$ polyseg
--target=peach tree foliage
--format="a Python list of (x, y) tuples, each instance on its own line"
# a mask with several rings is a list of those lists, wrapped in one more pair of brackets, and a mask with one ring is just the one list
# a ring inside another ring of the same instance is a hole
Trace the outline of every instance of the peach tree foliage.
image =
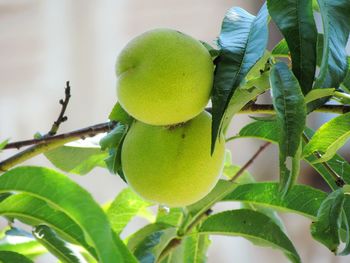
[[(217, 137), (221, 132), (226, 133), (232, 117), (240, 112), (267, 113), (270, 117), (255, 117), (233, 137), (226, 136), (226, 141), (248, 138), (254, 138), (272, 143), (279, 147), (279, 173), (276, 177), (276, 182), (256, 182), (253, 176), (231, 162), (231, 154), (227, 152), (222, 178), (206, 197), (187, 207), (169, 209), (159, 206), (156, 215), (149, 208), (155, 204), (142, 199), (126, 186), (109, 204), (100, 206), (87, 191), (70, 179), (67, 173), (86, 175), (95, 167), (102, 167), (124, 179), (120, 156), (124, 137), (133, 120), (117, 103), (109, 117), (114, 128), (97, 145), (89, 147), (77, 143), (64, 145), (64, 138), (43, 154), (62, 172), (42, 167), (21, 166), (5, 170), (1, 163), (0, 190), (0, 214), (9, 221), (9, 226), (2, 230), (0, 244), (0, 262), (32, 262), (39, 255), (49, 252), (63, 262), (206, 262), (211, 235), (242, 236), (258, 246), (268, 246), (281, 251), (292, 263), (302, 261), (276, 212), (283, 211), (300, 214), (310, 219), (310, 233), (315, 240), (323, 244), (334, 254), (345, 256), (350, 253), (350, 200), (349, 196), (350, 164), (337, 153), (350, 136), (350, 79), (349, 60), (345, 48), (349, 37), (350, 25), (349, 21), (350, 5), (349, 0), (290, 0), (286, 1), (268, 0), (255, 16), (238, 7), (234, 7), (227, 11), (215, 47), (203, 42), (212, 56), (215, 66), (212, 96), (212, 150)], [(329, 186), (330, 193), (301, 184), (296, 184), (302, 160), (306, 161)], [(314, 111), (330, 111), (338, 115), (314, 131), (305, 125), (308, 115)], [(143, 217), (149, 223), (122, 241), (120, 235), (133, 217)], [(272, 19), (284, 37), (272, 50), (267, 50), (268, 26)], [(243, 207), (218, 213), (211, 207), (216, 203), (228, 201), (240, 202)], [(272, 106), (255, 104), (258, 97), (270, 90)], [(314, 12), (322, 18), (322, 33), (317, 30), (314, 19)], [(18, 220), (31, 227), (31, 233), (17, 225)], [(5, 148), (9, 142), (5, 141), (0, 144), (0, 149)], [(336, 102), (338, 106), (327, 106), (332, 102)]]

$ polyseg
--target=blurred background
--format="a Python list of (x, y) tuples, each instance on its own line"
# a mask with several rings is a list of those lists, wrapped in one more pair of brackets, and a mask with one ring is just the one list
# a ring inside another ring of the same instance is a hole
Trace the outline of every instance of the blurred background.
[[(108, 115), (116, 101), (114, 65), (117, 55), (130, 39), (143, 32), (153, 28), (166, 27), (181, 31), (212, 44), (220, 30), (222, 20), (227, 9), (233, 6), (241, 6), (255, 15), (263, 1), (253, 0), (150, 0), (146, 1), (138, 0), (77, 0), (73, 1), (65, 0), (0, 0), (0, 142), (4, 139), (18, 140), (32, 138), (35, 132), (47, 133), (60, 110), (59, 99), (63, 98), (65, 82), (69, 79), (72, 89), (72, 97), (67, 111), (68, 119), (60, 128), (60, 132), (69, 131), (106, 121)], [(208, 254), (210, 263), (249, 262), (272, 263), (288, 262), (281, 252), (266, 248), (257, 247), (242, 238), (224, 237), (214, 236)], [(289, 234), (303, 260), (310, 263), (349, 262), (349, 258), (334, 257), (326, 248), (313, 241), (309, 232), (310, 221), (300, 216), (287, 214), (282, 214)], [(120, 190), (126, 186), (117, 176), (110, 175), (106, 170), (96, 169), (88, 175), (83, 177), (71, 175), (71, 177), (92, 193), (98, 202), (104, 203), (114, 198)], [(278, 171), (276, 146), (269, 146), (268, 150), (258, 158), (249, 170), (257, 180), (277, 180)], [(228, 143), (227, 147), (232, 151), (233, 163), (244, 164), (262, 143), (256, 140), (243, 139)], [(304, 165), (300, 181), (326, 189), (319, 177), (308, 167)], [(235, 134), (249, 119), (246, 115), (233, 118), (230, 133)], [(132, 221), (123, 234), (125, 238), (145, 223), (141, 218)], [(270, 34), (270, 48), (279, 41), (280, 35), (272, 24)], [(44, 158), (39, 156), (26, 163), (51, 166)], [(315, 114), (310, 121), (310, 126), (317, 127), (325, 120)], [(217, 211), (237, 207), (236, 203), (229, 203), (215, 207)], [(40, 257), (37, 262), (57, 262), (52, 256)], [(0, 158), (5, 158), (16, 151), (6, 151), (1, 153)], [(331, 115), (322, 118), (331, 118)]]

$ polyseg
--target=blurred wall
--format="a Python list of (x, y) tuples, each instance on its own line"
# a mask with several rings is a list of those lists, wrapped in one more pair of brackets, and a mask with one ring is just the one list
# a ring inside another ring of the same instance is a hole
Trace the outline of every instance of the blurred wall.
[[(110, 0), (98, 1), (89, 0), (61, 1), (47, 0), (0, 0), (0, 140), (7, 138), (15, 140), (31, 138), (36, 131), (44, 133), (48, 131), (60, 110), (59, 99), (63, 97), (65, 81), (70, 80), (72, 88), (72, 98), (67, 111), (68, 121), (61, 126), (61, 132), (68, 131), (105, 121), (112, 107), (116, 103), (114, 65), (117, 54), (130, 39), (147, 30), (158, 27), (174, 28), (210, 43), (216, 38), (219, 32), (222, 19), (227, 9), (237, 4), (255, 14), (263, 1), (193, 0), (147, 0)], [(270, 249), (255, 247), (243, 238), (213, 237), (212, 246), (209, 251), (209, 263), (249, 262), (274, 263), (287, 262), (281, 253)], [(288, 231), (305, 262), (346, 262), (331, 256), (326, 249), (312, 241), (308, 230), (310, 222), (298, 216), (283, 215), (286, 221)], [(90, 175), (84, 177), (72, 176), (79, 183), (93, 193), (97, 200), (103, 203), (113, 198), (125, 185), (118, 177), (110, 175), (104, 170), (95, 169)], [(277, 180), (277, 148), (270, 146), (267, 152), (258, 159), (250, 170), (258, 180)], [(258, 142), (253, 140), (241, 140), (229, 144), (235, 163), (241, 164), (248, 160), (258, 146)], [(245, 115), (233, 119), (231, 134), (236, 133), (248, 119)], [(144, 221), (134, 220), (124, 235), (136, 230)], [(27, 163), (38, 165), (49, 165), (43, 157), (37, 157)], [(219, 210), (237, 207), (233, 204), (226, 204), (215, 207)], [(56, 261), (51, 257), (45, 257), (38, 261), (48, 263)], [(16, 151), (6, 151), (0, 154), (0, 158), (5, 158)], [(279, 34), (272, 30), (272, 42), (276, 42)]]

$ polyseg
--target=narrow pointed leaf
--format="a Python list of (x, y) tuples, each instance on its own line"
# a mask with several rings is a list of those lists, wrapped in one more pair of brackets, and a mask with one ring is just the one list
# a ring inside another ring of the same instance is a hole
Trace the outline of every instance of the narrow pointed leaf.
[(315, 162), (322, 162), (330, 160), (336, 153), (338, 149), (342, 147), (350, 137), (350, 112), (339, 116), (322, 125), (316, 132), (304, 149), (303, 154), (305, 157), (310, 155), (317, 151), (323, 156)]
[(80, 227), (69, 217), (64, 213), (53, 208), (44, 201), (33, 196), (23, 193), (18, 194), (12, 195), (0, 203), (0, 215), (10, 216), (18, 219), (25, 223), (33, 226), (39, 224), (44, 223), (50, 226), (60, 233), (68, 241), (82, 246), (93, 255), (94, 251), (84, 239), (84, 233)]
[(223, 120), (222, 123), (222, 128), (225, 134), (229, 126), (231, 120), (233, 116), (241, 110), (246, 104), (255, 99), (259, 95), (263, 93), (270, 88), (269, 81), (269, 76), (268, 72), (262, 74), (259, 78), (249, 80), (243, 85), (237, 88), (234, 93), (230, 101)]
[(84, 175), (90, 172), (93, 168), (98, 167), (105, 167), (104, 160), (107, 156), (106, 152), (102, 151), (98, 145), (86, 144), (85, 145), (84, 141), (80, 143), (76, 142), (70, 143), (52, 150), (44, 153), (45, 157), (56, 167), (63, 171), (80, 175)]
[[(232, 137), (228, 140), (244, 137), (248, 137), (257, 138), (263, 140), (269, 141), (273, 143), (278, 143), (280, 134), (280, 131), (276, 123), (272, 121), (257, 121), (249, 124), (242, 128), (238, 135)], [(331, 159), (327, 161), (328, 166), (344, 179), (347, 184), (350, 184), (350, 164), (340, 156), (336, 154)], [(317, 163), (318, 157), (311, 155), (302, 157), (325, 179), (325, 180), (332, 189), (336, 189), (340, 188), (336, 184), (332, 175), (321, 163)], [(313, 136), (314, 132), (311, 128), (306, 128), (304, 131), (307, 137), (310, 138)]]
[[(270, 80), (273, 97), (273, 104), (276, 111), (277, 121), (278, 126), (281, 131), (279, 140), (280, 158), (280, 175), (281, 189), (284, 194), (287, 193), (290, 188), (294, 183), (298, 174), (301, 149), (301, 136), (305, 127), (306, 117), (306, 108), (303, 95), (300, 88), (298, 81), (285, 63), (280, 62), (275, 64), (270, 73)], [(287, 166), (288, 159), (291, 159), (292, 167), (291, 172)]]
[(341, 85), (342, 89), (344, 89), (349, 95), (350, 91), (350, 58), (349, 55), (347, 58), (348, 62), (348, 70), (346, 76)]
[(339, 232), (341, 227), (342, 211), (343, 206), (344, 202), (344, 193), (342, 189), (338, 189), (330, 194), (322, 203), (319, 209), (317, 216), (317, 220), (311, 226), (311, 233), (314, 239), (318, 240), (320, 242), (330, 249), (332, 252), (336, 253), (340, 243), (340, 239)]
[(220, 35), (218, 40), (218, 44), (221, 50), (219, 57), (216, 60), (216, 67), (214, 79), (214, 83), (212, 101), (213, 106), (212, 143), (212, 150), (214, 149), (214, 145), (220, 129), (223, 116), (234, 92), (240, 84), (248, 72), (263, 55), (266, 48), (268, 36), (267, 20), (268, 15), (265, 3), (255, 17), (241, 8), (232, 8), (227, 12), (223, 21)]
[(280, 57), (289, 57), (290, 55), (290, 53), (287, 42), (284, 37), (273, 49), (271, 53), (272, 53), (273, 56)]
[(150, 202), (146, 201), (141, 198), (129, 188), (125, 188), (127, 189), (122, 190), (118, 195), (113, 201), (109, 207), (107, 211), (107, 215), (114, 231), (119, 235), (132, 218), (139, 214), (142, 210), (152, 205)]
[(25, 256), (31, 259), (35, 259), (34, 258), (48, 252), (47, 251), (45, 247), (44, 247), (40, 244), (30, 235), (28, 236), (29, 233), (21, 234), (23, 233), (11, 233), (13, 229), (6, 231), (6, 236), (2, 239), (0, 241), (0, 251), (11, 251), (16, 252)]
[(344, 240), (345, 244), (344, 248), (343, 249), (338, 255), (343, 255), (341, 256), (349, 255), (350, 253), (350, 209), (350, 200), (349, 191), (347, 190), (345, 185), (343, 189), (345, 194), (344, 196), (343, 211), (343, 225), (345, 226), (346, 230), (346, 235)]
[(78, 224), (83, 230), (96, 250), (100, 262), (103, 263), (118, 261), (119, 262), (135, 262), (133, 257), (117, 236), (114, 235), (107, 218), (100, 206), (95, 202), (89, 193), (67, 177), (55, 171), (46, 168), (36, 167), (19, 167), (5, 173), (0, 176), (0, 192), (4, 192), (13, 191), (22, 192), (39, 197), (64, 212)]
[(182, 208), (173, 208), (159, 207), (156, 220), (157, 223), (165, 223), (173, 226), (178, 227), (180, 223), (181, 223), (184, 216), (184, 213)]
[(30, 259), (18, 253), (9, 251), (0, 251), (0, 262), (9, 263), (20, 263), (18, 262), (25, 263), (34, 263)]
[(227, 211), (209, 216), (202, 224), (198, 232), (213, 235), (222, 235), (246, 237), (250, 239), (262, 241), (267, 245), (282, 250), (289, 259), (293, 262), (301, 262), (300, 258), (292, 243), (283, 231), (267, 216), (261, 213), (250, 210), (242, 209), (239, 210)]
[(347, 0), (318, 0), (318, 4), (320, 9), (323, 25), (323, 52), (321, 68), (315, 84), (315, 88), (337, 88), (345, 77), (348, 68), (346, 52), (345, 48), (347, 43), (350, 31), (349, 15), (350, 11), (350, 2)]
[(208, 235), (201, 234), (201, 235), (197, 234), (199, 235), (192, 235), (185, 238), (183, 242), (184, 249), (183, 258), (182, 262), (201, 263), (205, 263), (207, 260), (207, 251), (210, 244), (211, 243)]
[(9, 140), (5, 140), (1, 142), (0, 145), (0, 151), (6, 146)]
[(292, 61), (292, 69), (294, 74), (299, 81), (301, 87), (304, 94), (307, 94), (312, 88), (316, 66), (316, 55), (317, 31), (313, 16), (312, 3), (310, 0), (287, 0), (283, 1), (277, 0), (268, 0), (267, 2), (269, 13), (276, 24), (284, 36), (289, 49)]
[(109, 116), (109, 119), (112, 121), (121, 122), (121, 123), (129, 125), (133, 120), (133, 119), (121, 106), (119, 102), (117, 102), (113, 108)]
[(170, 225), (162, 223), (154, 223), (146, 226), (135, 233), (129, 238), (128, 243), (129, 248), (134, 254), (141, 263), (153, 263), (157, 261), (163, 249), (167, 246), (170, 241), (176, 237), (177, 229)]
[(314, 89), (309, 92), (305, 97), (305, 103), (308, 103), (321, 98), (326, 97), (332, 96), (334, 94), (335, 90), (334, 88), (326, 88), (322, 89)]
[(55, 232), (45, 225), (39, 225), (33, 229), (33, 234), (37, 241), (47, 248), (49, 252), (60, 260), (64, 263), (77, 263), (86, 262), (82, 257), (82, 256), (77, 254), (77, 252), (72, 250), (72, 248), (69, 248), (69, 245), (57, 236)]
[(239, 185), (230, 193), (223, 198), (222, 201), (239, 201), (244, 203), (260, 205), (260, 206), (269, 207), (281, 211), (299, 214), (312, 219), (316, 219), (319, 207), (328, 195), (326, 193), (311, 187), (304, 185), (294, 185), (288, 194), (284, 198), (280, 195), (278, 183), (254, 183)]

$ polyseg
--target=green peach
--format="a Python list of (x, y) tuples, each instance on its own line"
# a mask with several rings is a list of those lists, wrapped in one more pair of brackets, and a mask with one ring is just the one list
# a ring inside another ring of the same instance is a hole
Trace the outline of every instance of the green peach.
[(211, 116), (208, 112), (203, 112), (193, 119), (181, 125), (165, 127), (148, 125), (137, 121), (133, 124), (125, 138), (121, 155), (122, 165), (125, 177), (130, 187), (143, 198), (152, 201), (171, 207), (179, 207), (189, 205), (203, 198), (216, 184), (220, 175), (223, 165), (225, 147), (223, 138), (217, 141), (213, 156), (210, 152), (211, 142)]
[(213, 78), (213, 63), (210, 55), (206, 48), (197, 40), (189, 36), (177, 31), (169, 29), (157, 29), (146, 32), (135, 38), (127, 44), (118, 57), (116, 65), (117, 83), (117, 96), (120, 103), (127, 112), (136, 119), (145, 123), (153, 125), (169, 125), (184, 122), (196, 116), (203, 111), (209, 100), (212, 88)]

